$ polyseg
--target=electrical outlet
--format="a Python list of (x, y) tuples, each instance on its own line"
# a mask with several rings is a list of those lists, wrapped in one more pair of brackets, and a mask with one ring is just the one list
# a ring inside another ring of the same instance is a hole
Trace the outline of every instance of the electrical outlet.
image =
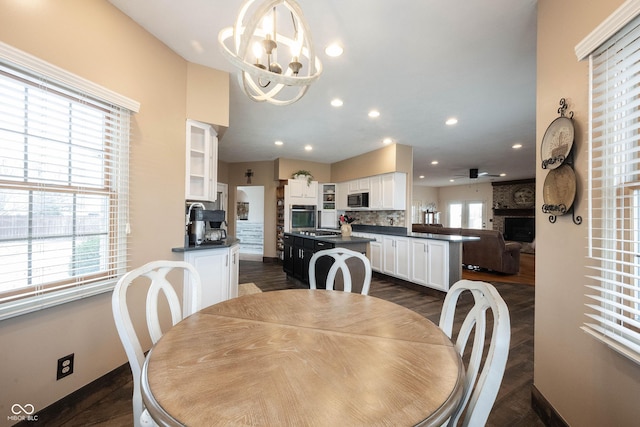
[(74, 353), (71, 354), (58, 359), (57, 366), (57, 381), (73, 373), (74, 361)]

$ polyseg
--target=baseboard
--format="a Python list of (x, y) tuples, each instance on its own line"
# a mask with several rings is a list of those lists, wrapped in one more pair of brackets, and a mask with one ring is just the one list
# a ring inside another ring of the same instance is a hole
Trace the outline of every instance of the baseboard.
[(381, 273), (373, 271), (373, 276), (405, 287), (419, 292), (421, 293), (439, 298), (443, 298), (446, 293), (442, 291), (432, 288), (424, 286), (411, 282)]
[[(122, 386), (131, 380), (131, 370), (128, 362), (97, 379), (37, 412), (39, 424), (46, 420), (57, 419), (57, 420), (64, 419), (64, 413), (68, 412), (70, 418), (85, 408), (78, 408), (78, 403), (83, 401), (83, 406), (89, 406), (104, 397), (101, 392), (111, 392), (116, 388)], [(33, 427), (34, 421), (25, 420), (18, 423), (13, 426), (28, 427)], [(94, 401), (89, 401), (87, 397), (92, 397)]]
[(531, 386), (531, 404), (534, 411), (539, 417), (546, 427), (569, 427), (569, 425), (553, 407), (550, 403), (534, 385)]

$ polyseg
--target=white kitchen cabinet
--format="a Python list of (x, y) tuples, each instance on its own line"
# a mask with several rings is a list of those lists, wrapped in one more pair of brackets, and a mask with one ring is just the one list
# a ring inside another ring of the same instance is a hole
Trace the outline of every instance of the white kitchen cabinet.
[(448, 291), (449, 287), (449, 243), (444, 241), (431, 240), (427, 239), (410, 239), (411, 243), (411, 268), (410, 281), (417, 284), (444, 291)]
[(240, 245), (239, 244), (231, 246), (230, 251), (230, 258), (229, 281), (229, 299), (234, 298), (238, 296), (239, 274), (239, 265)]
[(406, 210), (406, 174), (397, 172), (388, 174), (378, 175), (370, 178), (369, 203), (369, 209), (380, 210)]
[(382, 238), (378, 235), (371, 235), (368, 237), (376, 239), (375, 241), (369, 242), (369, 253), (368, 253), (371, 265), (372, 270), (378, 272), (382, 272), (383, 259)]
[(288, 204), (305, 205), (317, 205), (318, 199), (318, 182), (313, 180), (310, 184), (306, 179), (302, 180), (290, 179), (288, 181), (289, 190), (288, 192), (289, 198)]
[(333, 183), (321, 183), (317, 185), (319, 189), (318, 200), (318, 208), (319, 212), (318, 223), (318, 228), (338, 228), (338, 222), (336, 206), (337, 202), (337, 185)]
[(186, 125), (186, 166), (185, 189), (185, 198), (188, 200), (215, 201), (217, 197), (217, 161), (218, 143), (217, 134), (211, 125), (192, 120), (187, 120)]
[[(221, 247), (209, 249), (202, 249), (184, 252), (184, 260), (194, 266), (198, 272), (200, 276), (202, 284), (202, 308), (224, 301), (237, 296), (238, 292), (239, 256), (239, 244), (235, 244), (230, 247)], [(188, 280), (188, 272), (186, 272), (185, 280)]]
[(355, 180), (348, 181), (348, 193), (351, 194), (355, 193), (368, 192), (370, 188), (369, 178), (368, 177), (364, 178), (360, 178)]
[(387, 235), (383, 235), (382, 240), (382, 248), (383, 252), (382, 257), (382, 273), (390, 275), (405, 280), (409, 280), (410, 267), (409, 238)]
[(348, 210), (348, 202), (347, 204), (348, 196), (348, 182), (337, 183), (336, 190), (336, 210)]

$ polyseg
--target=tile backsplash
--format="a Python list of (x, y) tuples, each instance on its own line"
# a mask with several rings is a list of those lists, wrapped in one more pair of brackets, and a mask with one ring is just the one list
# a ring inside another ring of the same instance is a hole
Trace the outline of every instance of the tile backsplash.
[(350, 217), (357, 217), (356, 224), (366, 225), (389, 226), (406, 227), (405, 220), (405, 210), (388, 210), (386, 211), (347, 211), (344, 213)]

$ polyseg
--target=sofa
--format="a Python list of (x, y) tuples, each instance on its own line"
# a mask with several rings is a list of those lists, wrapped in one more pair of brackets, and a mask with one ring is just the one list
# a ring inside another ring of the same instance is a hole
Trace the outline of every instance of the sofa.
[(412, 224), (412, 231), (419, 233), (445, 234), (450, 235), (473, 236), (479, 237), (480, 241), (463, 242), (462, 257), (462, 263), (469, 267), (477, 267), (505, 274), (516, 274), (519, 272), (520, 256), (522, 245), (517, 242), (506, 242), (501, 232), (496, 230), (453, 228), (432, 225), (418, 224)]

